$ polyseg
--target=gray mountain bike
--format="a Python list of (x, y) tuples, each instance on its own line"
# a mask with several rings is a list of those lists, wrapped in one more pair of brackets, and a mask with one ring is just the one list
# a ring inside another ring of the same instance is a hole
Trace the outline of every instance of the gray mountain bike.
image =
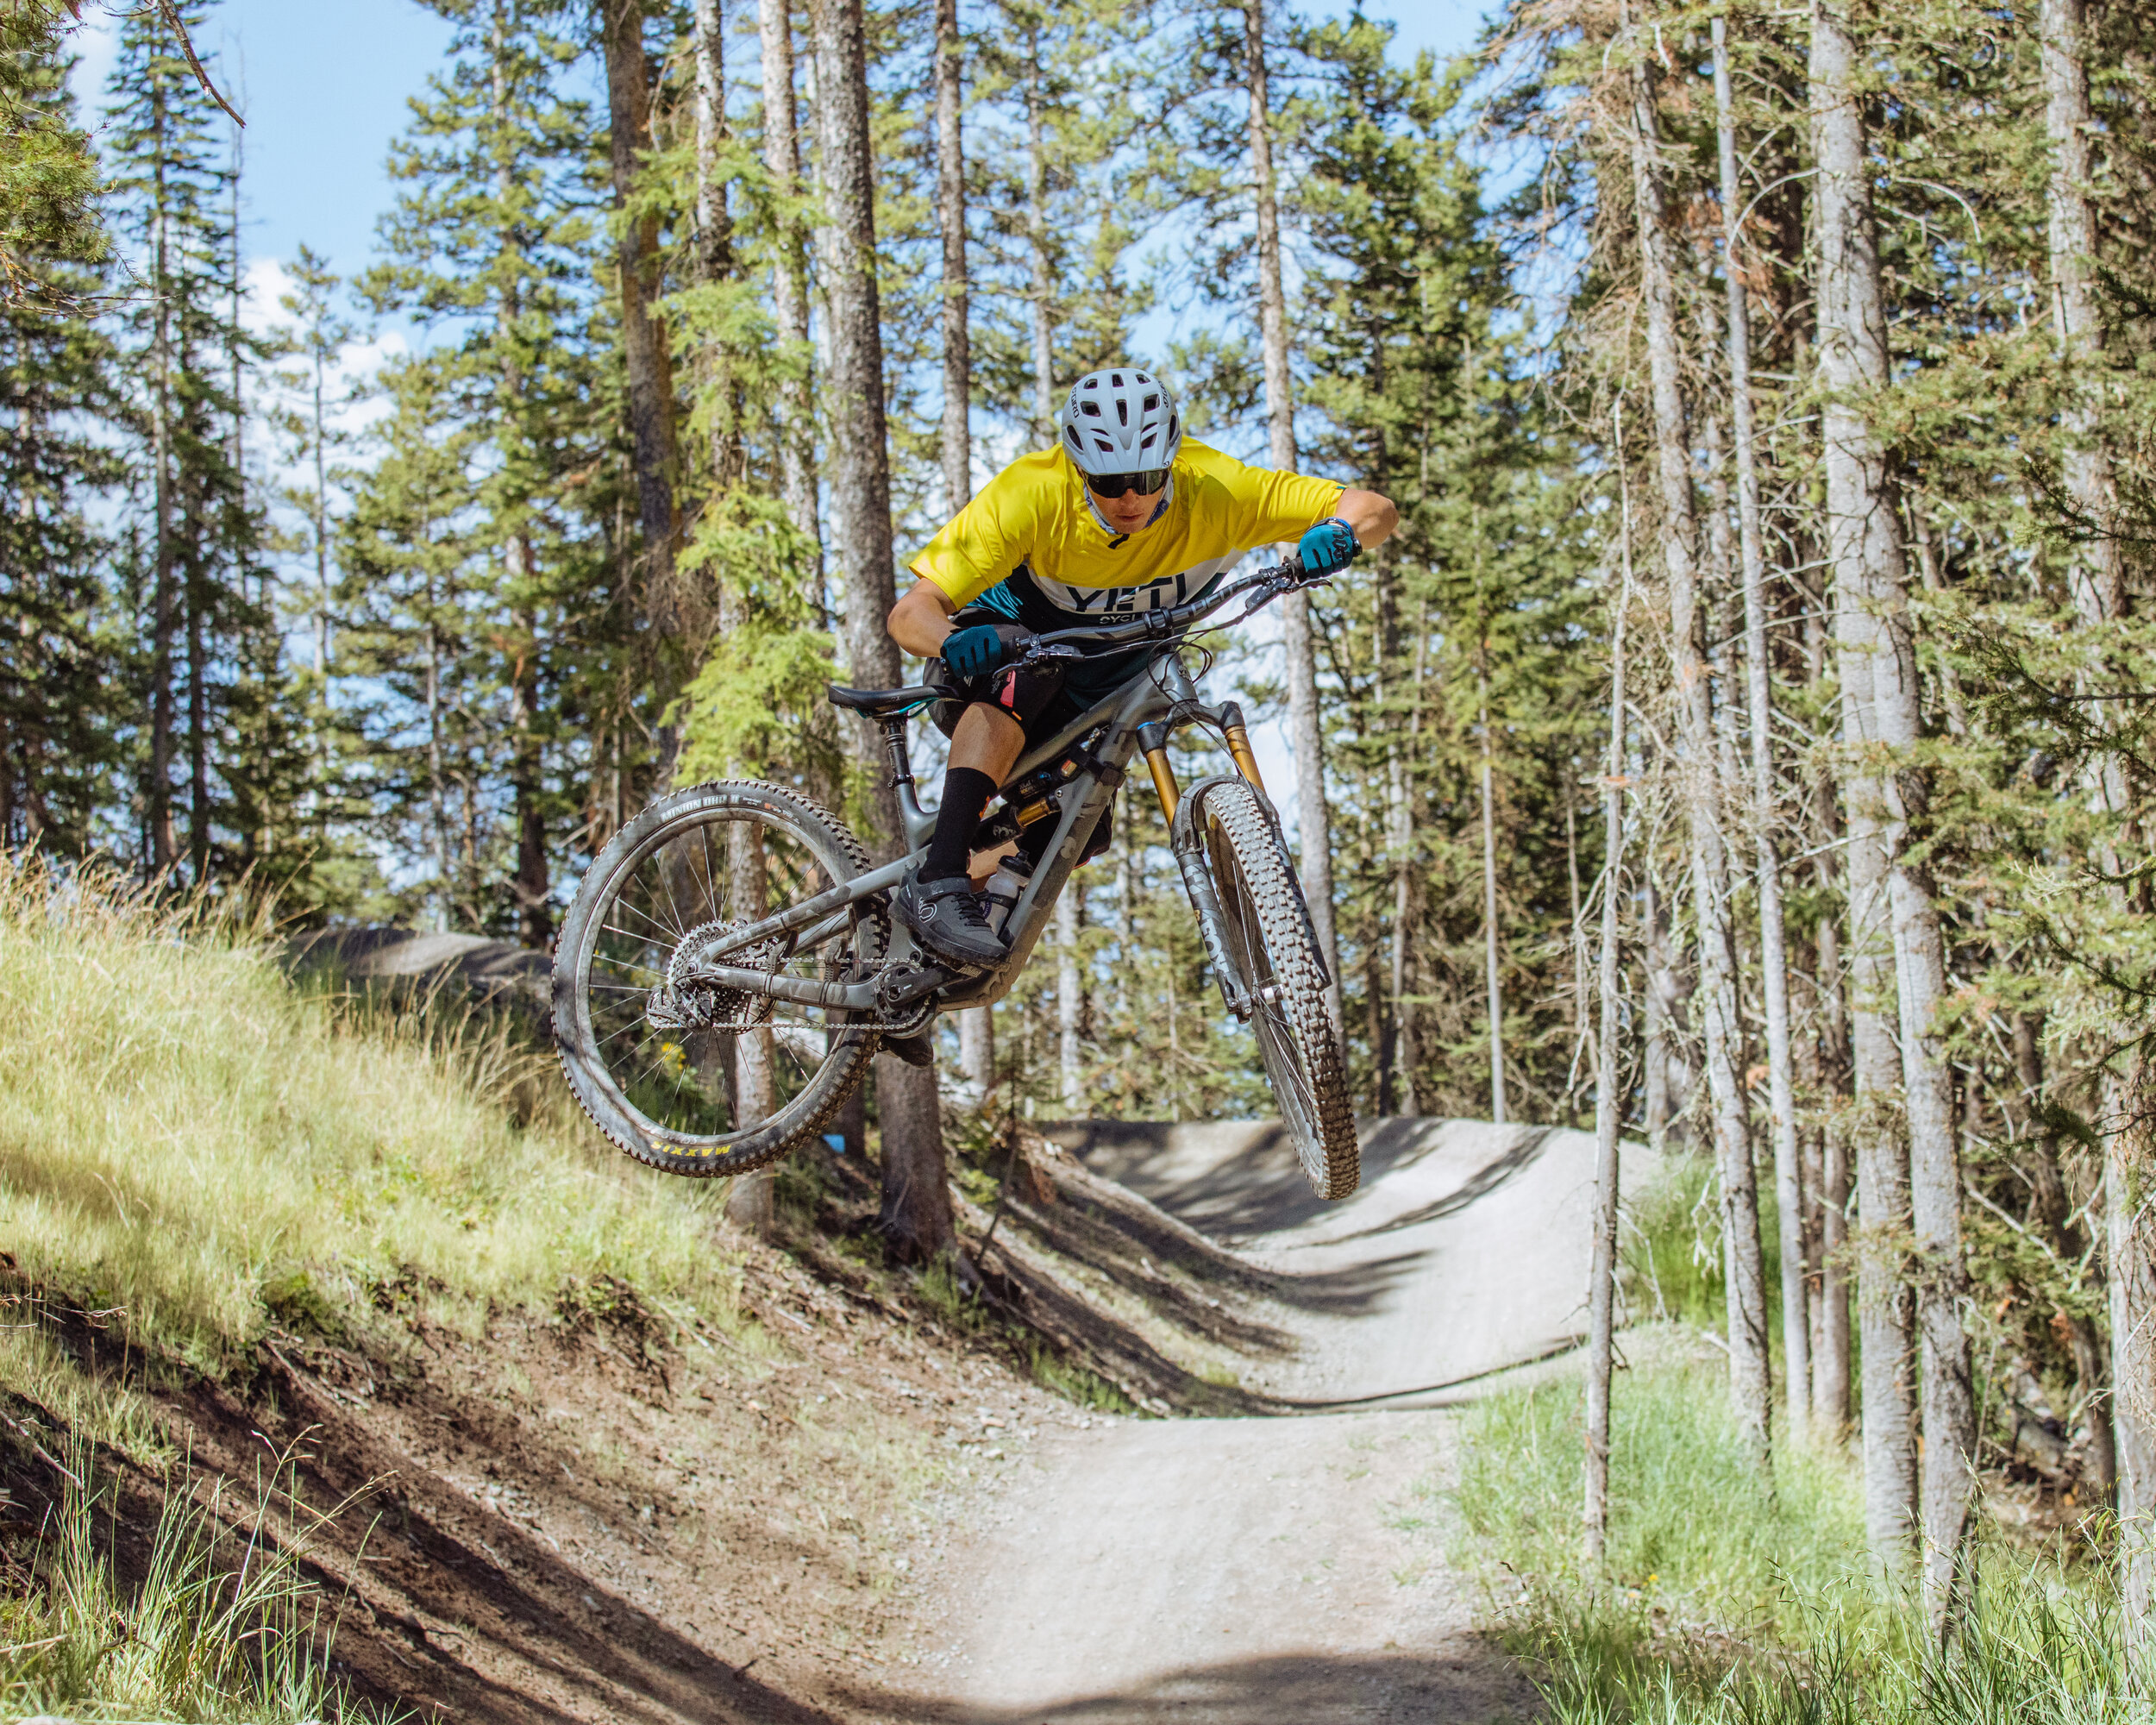
[[(1326, 1003), (1327, 973), (1275, 812), (1263, 789), (1239, 707), (1204, 704), (1181, 657), (1184, 633), (1240, 597), (1250, 599), (1237, 623), (1286, 592), (1318, 584), (1291, 561), (1263, 569), (1183, 605), (1034, 638), (1028, 657), (1079, 657), (1152, 645), (1128, 681), (1019, 761), (974, 840), (987, 850), (1041, 818), (1057, 819), (1050, 847), (1005, 923), (1007, 957), (990, 970), (961, 972), (921, 950), (888, 914), (888, 896), (920, 858), (935, 821), (918, 804), (906, 743), (907, 718), (945, 694), (927, 686), (872, 691), (833, 687), (833, 703), (881, 724), (911, 855), (880, 867), (837, 817), (794, 789), (756, 781), (713, 781), (658, 798), (618, 833), (592, 863), (561, 928), (553, 981), (554, 1034), (571, 1088), (604, 1133), (639, 1162), (685, 1176), (731, 1176), (754, 1170), (815, 1138), (857, 1086), (884, 1038), (918, 1037), (942, 1011), (991, 1005), (1012, 988), (1135, 754), (1142, 751), (1169, 819), (1173, 850), (1227, 1010), (1251, 1026), (1271, 1088), (1306, 1177), (1319, 1196), (1343, 1199), (1358, 1184), (1357, 1143), (1338, 1038)], [(1220, 735), (1237, 770), (1179, 787), (1166, 753), (1169, 736), (1194, 724)]]

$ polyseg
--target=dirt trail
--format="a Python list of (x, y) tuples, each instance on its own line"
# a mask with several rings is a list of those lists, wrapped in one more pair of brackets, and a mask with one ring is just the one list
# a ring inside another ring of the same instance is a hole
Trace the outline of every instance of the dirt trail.
[(1329, 1207), (1307, 1197), (1274, 1132), (1253, 1126), (1051, 1128), (1085, 1160), (1275, 1276), (1274, 1319), (1299, 1346), (1245, 1375), (1244, 1387), (1294, 1403), (1306, 1417), (1119, 1421), (1053, 1433), (1031, 1449), (942, 1564), (941, 1615), (920, 1671), (921, 1716), (977, 1725), (1131, 1725), (1169, 1719), (1192, 1725), (1476, 1725), (1532, 1717), (1532, 1695), (1472, 1629), (1469, 1591), (1407, 1528), (1432, 1512), (1415, 1491), (1447, 1471), (1452, 1407), (1515, 1367), (1554, 1357), (1576, 1340), (1582, 1322), (1593, 1142), (1579, 1132), (1464, 1122), (1379, 1121), (1366, 1136), (1364, 1185), (1353, 1200)]

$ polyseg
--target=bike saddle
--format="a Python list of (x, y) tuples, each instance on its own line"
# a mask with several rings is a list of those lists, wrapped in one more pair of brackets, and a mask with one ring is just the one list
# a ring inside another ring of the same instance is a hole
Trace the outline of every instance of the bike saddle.
[(924, 685), (883, 690), (857, 688), (833, 684), (827, 687), (828, 698), (834, 706), (878, 718), (892, 716), (929, 701), (943, 698), (944, 692)]

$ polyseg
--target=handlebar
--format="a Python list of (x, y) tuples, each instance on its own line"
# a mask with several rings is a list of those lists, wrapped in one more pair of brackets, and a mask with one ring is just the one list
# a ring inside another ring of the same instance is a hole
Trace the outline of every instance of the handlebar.
[(1329, 577), (1307, 575), (1296, 561), (1285, 561), (1232, 582), (1214, 593), (1172, 608), (1147, 612), (1125, 624), (1077, 628), (1037, 635), (1028, 647), (1025, 657), (1050, 654), (1060, 657), (1111, 650), (1149, 642), (1165, 642), (1246, 593), (1260, 591), (1261, 596), (1232, 621), (1240, 622), (1285, 593), (1319, 585)]

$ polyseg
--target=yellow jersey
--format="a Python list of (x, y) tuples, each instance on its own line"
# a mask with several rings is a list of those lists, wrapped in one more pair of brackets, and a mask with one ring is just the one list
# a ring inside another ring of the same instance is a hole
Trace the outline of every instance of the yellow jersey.
[(1338, 482), (1250, 466), (1186, 437), (1173, 464), (1167, 502), (1150, 524), (1122, 536), (1106, 530), (1086, 499), (1082, 477), (1059, 447), (1025, 455), (1006, 467), (916, 555), (908, 568), (962, 606), (1015, 574), (1026, 574), (1041, 598), (1066, 613), (1097, 616), (1171, 607), (1195, 595), (1250, 549), (1296, 537), (1335, 511), (1344, 487)]

